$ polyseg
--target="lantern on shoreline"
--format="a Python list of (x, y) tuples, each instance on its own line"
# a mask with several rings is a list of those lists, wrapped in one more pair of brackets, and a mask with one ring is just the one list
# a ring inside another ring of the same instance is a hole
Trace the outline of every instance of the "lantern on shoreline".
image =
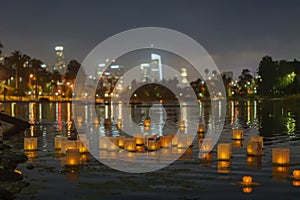
[(232, 129), (233, 136), (233, 140), (243, 140), (244, 138), (243, 134), (243, 130), (239, 129)]
[(197, 133), (204, 133), (205, 131), (205, 125), (203, 123), (199, 123)]
[(69, 166), (78, 166), (80, 163), (80, 157), (79, 150), (77, 149), (68, 149), (66, 152), (66, 164), (64, 165)]
[(61, 149), (62, 141), (66, 141), (69, 139), (66, 137), (62, 137), (64, 136), (57, 135), (55, 138), (55, 149)]
[(34, 151), (38, 149), (37, 146), (37, 137), (32, 137), (28, 138), (24, 138), (24, 150), (27, 151)]
[(288, 148), (273, 148), (272, 151), (272, 162), (273, 164), (282, 165), (289, 165), (290, 161), (290, 149)]
[(218, 146), (218, 154), (217, 156), (218, 160), (229, 160), (231, 159), (232, 151), (232, 145), (229, 143), (220, 143)]
[(264, 148), (263, 137), (261, 136), (256, 136), (254, 137), (250, 137), (250, 142), (260, 142), (262, 146), (262, 148)]
[(247, 147), (247, 155), (252, 156), (261, 156), (263, 155), (262, 144), (260, 142), (256, 142), (252, 141), (253, 142), (248, 142)]
[(66, 154), (66, 151), (69, 149), (77, 149), (77, 141), (75, 140), (65, 140), (67, 141), (62, 141), (61, 146), (61, 152), (62, 154)]
[(136, 139), (134, 138), (126, 138), (125, 141), (124, 146), (124, 150), (129, 151), (131, 152), (136, 151)]

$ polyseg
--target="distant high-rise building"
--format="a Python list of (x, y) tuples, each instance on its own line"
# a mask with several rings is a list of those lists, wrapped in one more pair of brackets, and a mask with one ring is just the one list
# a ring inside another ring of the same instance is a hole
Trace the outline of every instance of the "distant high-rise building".
[(163, 80), (162, 67), (161, 56), (157, 54), (153, 54), (152, 52), (151, 57), (151, 80), (156, 80), (161, 81)]
[(187, 69), (185, 68), (181, 68), (181, 83), (185, 84), (188, 83), (187, 76)]
[(150, 71), (150, 64), (148, 63), (143, 63), (139, 65), (141, 66), (140, 67), (142, 79), (141, 81), (143, 82), (147, 82), (149, 81)]
[(57, 46), (55, 47), (56, 57), (56, 62), (53, 68), (53, 71), (57, 71), (61, 74), (63, 75), (65, 72), (66, 66), (64, 56), (63, 50), (64, 50), (63, 46)]

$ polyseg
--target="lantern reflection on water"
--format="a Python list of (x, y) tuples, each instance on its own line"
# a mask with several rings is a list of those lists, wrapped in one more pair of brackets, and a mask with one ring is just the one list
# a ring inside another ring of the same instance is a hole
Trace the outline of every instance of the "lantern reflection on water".
[(300, 187), (300, 181), (293, 181), (293, 186), (298, 187)]
[(28, 138), (24, 138), (24, 150), (27, 151), (33, 151), (37, 150), (37, 138), (35, 137), (32, 137)]
[(233, 148), (238, 149), (243, 148), (243, 141), (245, 140), (234, 140), (232, 141), (233, 145)]
[(274, 180), (282, 182), (286, 182), (287, 179), (286, 179), (289, 175), (290, 171), (290, 167), (288, 166), (272, 166), (272, 175)]
[(24, 153), (27, 157), (29, 161), (34, 161), (34, 160), (37, 156), (38, 155), (38, 151), (24, 151)]
[(290, 149), (288, 148), (273, 148), (272, 151), (272, 160), (273, 164), (282, 165), (288, 165), (290, 162)]
[(229, 143), (220, 143), (218, 146), (218, 154), (217, 152), (218, 156), (217, 155), (218, 159), (219, 160), (229, 160), (231, 159), (232, 151), (232, 145)]
[(262, 157), (260, 156), (248, 156), (247, 159), (247, 165), (248, 169), (258, 170), (262, 168)]
[(243, 192), (246, 193), (251, 193), (252, 191), (252, 187), (243, 187)]
[(199, 151), (202, 152), (207, 153), (211, 151), (212, 149), (212, 142), (211, 138), (208, 138), (204, 139), (200, 139), (199, 142)]
[(80, 163), (80, 157), (79, 150), (77, 149), (68, 149), (66, 152), (66, 166), (78, 166)]
[(218, 164), (218, 168), (217, 172), (220, 173), (230, 173), (231, 163), (231, 161), (220, 161), (219, 159)]

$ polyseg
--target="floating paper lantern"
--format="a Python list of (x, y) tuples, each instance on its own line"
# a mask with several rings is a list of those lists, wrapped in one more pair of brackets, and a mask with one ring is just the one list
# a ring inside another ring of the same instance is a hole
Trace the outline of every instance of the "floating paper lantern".
[(201, 124), (198, 125), (198, 129), (197, 132), (200, 133), (204, 133), (205, 131), (205, 125), (201, 123)]
[(205, 138), (207, 139), (200, 139), (199, 142), (199, 151), (202, 152), (208, 153), (209, 152), (212, 150), (212, 140), (209, 138)]
[(78, 166), (80, 163), (80, 157), (79, 150), (77, 149), (68, 149), (66, 152), (66, 166)]
[(171, 146), (169, 145), (173, 142), (172, 141), (173, 136), (169, 135), (165, 135), (167, 136), (160, 136), (161, 145), (162, 147), (166, 147)]
[(187, 135), (183, 134), (178, 134), (178, 141), (177, 148), (180, 149), (185, 149), (187, 146)]
[(243, 134), (243, 130), (239, 129), (232, 129), (233, 135), (233, 139), (236, 140), (243, 140), (244, 139)]
[(242, 181), (243, 184), (248, 185), (252, 183), (252, 177), (250, 176), (243, 176)]
[(218, 145), (218, 160), (229, 160), (231, 159), (232, 151), (232, 145), (229, 143), (222, 143)]
[(300, 170), (293, 170), (293, 178), (295, 179), (299, 179), (300, 181)]
[(218, 168), (217, 172), (220, 173), (230, 173), (231, 163), (230, 161), (218, 161)]
[(65, 140), (67, 141), (62, 141), (61, 146), (61, 153), (64, 154), (65, 154), (68, 149), (77, 149), (77, 141), (75, 140)]
[(33, 151), (37, 150), (37, 138), (35, 137), (32, 137), (28, 138), (24, 138), (24, 150), (27, 151)]
[(154, 139), (148, 139), (147, 141), (147, 145), (148, 151), (155, 151), (159, 149), (161, 145), (161, 144)]
[(133, 136), (136, 140), (136, 144), (137, 146), (141, 146), (144, 145), (145, 141), (145, 138), (143, 134), (133, 134)]
[(104, 136), (100, 136), (99, 139), (99, 149), (102, 150), (107, 150), (109, 145), (109, 141), (110, 142), (108, 137)]
[(109, 139), (110, 143), (109, 141), (107, 150), (112, 152), (113, 151), (117, 151), (119, 150), (118, 143), (119, 145), (118, 137), (110, 137)]
[(248, 142), (247, 147), (247, 155), (252, 156), (261, 156), (263, 155), (262, 144), (259, 142)]
[(288, 165), (290, 162), (290, 149), (288, 148), (273, 148), (272, 151), (272, 160), (273, 164), (284, 165)]
[(134, 138), (126, 138), (124, 145), (124, 150), (129, 151), (136, 151), (136, 139)]
[(118, 136), (118, 145), (120, 148), (124, 148), (125, 139), (127, 139), (123, 136)]
[(149, 119), (145, 119), (144, 121), (144, 125), (145, 127), (149, 127), (151, 124), (151, 120)]
[(64, 137), (59, 135), (55, 137), (55, 149), (61, 149), (62, 140), (63, 141), (67, 141), (67, 137)]
[(254, 137), (250, 137), (250, 142), (260, 142), (262, 146), (262, 149), (264, 147), (263, 138), (262, 136), (256, 136)]

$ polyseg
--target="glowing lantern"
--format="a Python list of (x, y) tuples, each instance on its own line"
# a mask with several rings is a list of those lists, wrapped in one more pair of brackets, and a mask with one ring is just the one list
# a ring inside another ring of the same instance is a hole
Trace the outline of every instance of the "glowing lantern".
[(246, 185), (248, 185), (252, 183), (252, 177), (250, 176), (244, 176), (242, 179), (242, 183)]
[(84, 141), (78, 141), (78, 148), (80, 153), (88, 153), (89, 146), (89, 142), (87, 141), (82, 142)]
[(136, 151), (136, 139), (134, 138), (126, 138), (125, 141), (124, 146), (124, 150), (129, 151)]
[(110, 142), (109, 141), (108, 146), (107, 151), (111, 151), (110, 152), (114, 151), (118, 151), (119, 149), (118, 145), (119, 143), (118, 138), (116, 137), (111, 137), (109, 138)]
[(273, 148), (272, 151), (272, 160), (273, 164), (284, 165), (288, 165), (290, 162), (290, 149), (288, 148)]
[(144, 125), (145, 127), (149, 127), (151, 124), (151, 120), (149, 119), (145, 119), (144, 121)]
[(200, 152), (210, 152), (212, 149), (212, 140), (209, 138), (205, 138), (207, 139), (200, 139), (199, 142), (199, 148)]
[(37, 138), (35, 137), (32, 137), (28, 138), (24, 138), (24, 150), (27, 151), (33, 151), (37, 150)]
[(240, 140), (244, 139), (243, 134), (243, 130), (239, 129), (232, 129), (233, 135), (233, 139), (236, 140)]
[(230, 173), (231, 162), (229, 161), (218, 161), (218, 168), (217, 172), (220, 173)]
[(232, 145), (229, 143), (222, 143), (218, 145), (218, 160), (229, 160), (231, 159), (232, 151)]
[(295, 170), (294, 169), (293, 174), (294, 179), (300, 179), (300, 170)]
[(133, 136), (136, 140), (136, 144), (137, 146), (141, 146), (144, 145), (145, 141), (144, 140), (144, 135), (142, 134), (134, 134)]
[(247, 155), (254, 156), (261, 156), (263, 154), (262, 145), (260, 142), (249, 142), (247, 145)]
[(35, 151), (25, 151), (24, 153), (27, 157), (29, 161), (33, 161), (37, 156), (37, 153), (39, 152)]
[(263, 149), (264, 146), (263, 141), (263, 137), (262, 136), (259, 136), (255, 137), (250, 137), (250, 142), (260, 142), (262, 146)]
[(246, 193), (251, 193), (252, 191), (252, 187), (243, 187), (243, 192)]
[(79, 150), (77, 149), (68, 149), (66, 152), (66, 166), (76, 166), (80, 164), (80, 157)]
[(178, 124), (180, 128), (185, 128), (185, 122), (186, 121), (182, 120), (181, 121), (180, 120)]
[(81, 117), (77, 117), (77, 123), (82, 123), (83, 122), (83, 118), (80, 116)]
[(168, 147), (172, 142), (172, 140), (173, 136), (169, 135), (165, 136), (160, 136), (161, 146), (164, 147)]
[(148, 151), (155, 151), (159, 149), (160, 147), (160, 143), (159, 143), (154, 139), (148, 139), (147, 141), (147, 145)]
[(75, 140), (65, 140), (67, 141), (62, 141), (61, 146), (61, 153), (64, 154), (65, 154), (68, 149), (77, 149), (77, 141)]
[(179, 134), (178, 137), (178, 142), (177, 147), (180, 149), (185, 149), (187, 146), (187, 136), (184, 134)]
[(81, 154), (80, 157), (80, 162), (83, 163), (87, 162), (90, 158), (90, 154)]
[(59, 135), (55, 137), (55, 149), (61, 149), (62, 140), (63, 141), (67, 141), (67, 137), (63, 137)]
[(99, 149), (102, 150), (107, 150), (109, 145), (109, 141), (110, 142), (108, 138), (109, 137), (104, 136), (100, 136), (99, 139)]
[(204, 124), (200, 124), (199, 123), (197, 132), (200, 133), (204, 133), (205, 132), (205, 128)]
[(120, 148), (124, 148), (125, 138), (124, 136), (118, 136), (118, 145)]

